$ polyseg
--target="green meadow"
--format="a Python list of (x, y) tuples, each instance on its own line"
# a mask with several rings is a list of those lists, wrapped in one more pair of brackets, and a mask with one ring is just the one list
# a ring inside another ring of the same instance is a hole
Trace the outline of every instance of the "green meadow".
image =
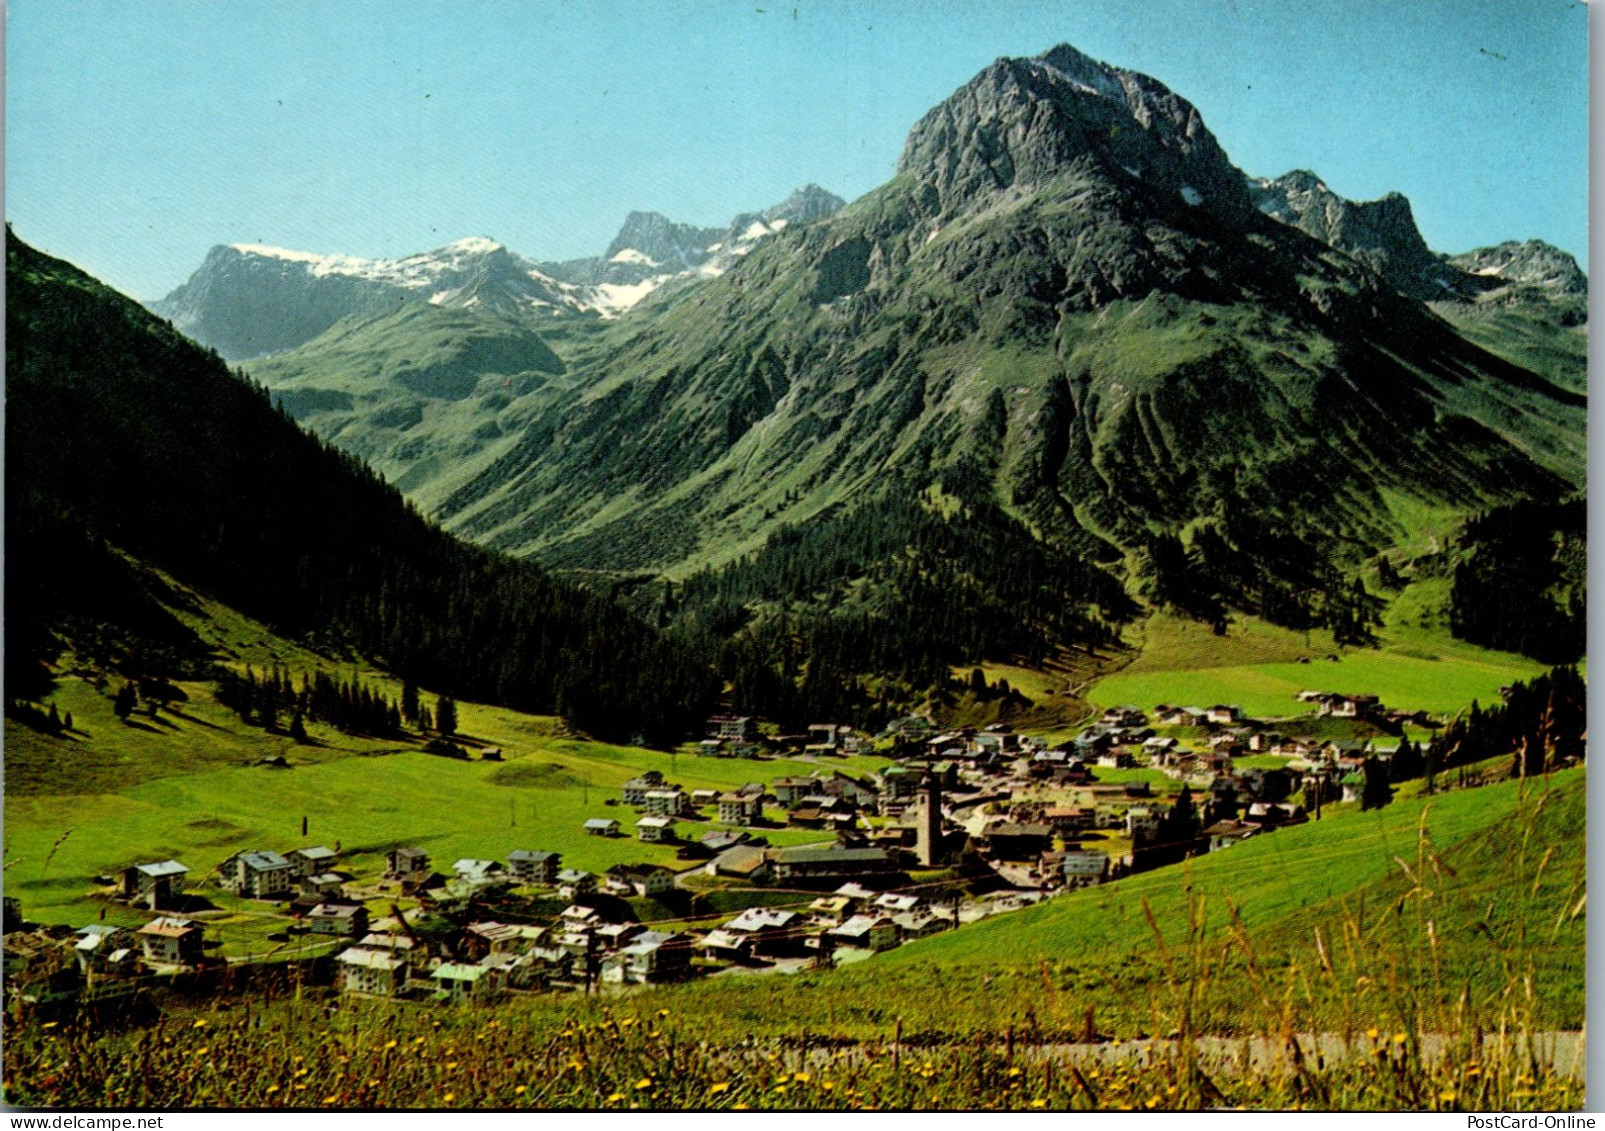
[(1295, 698), (1305, 689), (1354, 694), (1378, 694), (1386, 706), (1452, 716), (1475, 701), (1496, 702), (1499, 687), (1541, 674), (1542, 666), (1520, 656), (1483, 649), (1451, 638), (1440, 608), (1447, 594), (1447, 581), (1431, 579), (1412, 583), (1390, 601), (1379, 636), (1380, 648), (1337, 650), (1327, 632), (1299, 633), (1249, 617), (1234, 618), (1225, 636), (1215, 636), (1207, 626), (1165, 614), (1154, 614), (1138, 629), (1133, 644), (1141, 651), (1131, 664), (1094, 684), (1086, 695), (1096, 707), (1130, 704), (1148, 709), (1160, 703), (1183, 705), (1236, 704), (1254, 716), (1276, 718), (1303, 713), (1308, 709)]
[[(841, 769), (862, 775), (886, 761), (872, 756), (767, 760), (717, 759), (586, 741), (565, 735), (559, 720), (460, 702), (458, 732), (474, 752), (468, 761), (426, 754), (419, 736), (378, 739), (347, 735), (319, 723), (308, 724), (308, 745), (245, 724), (213, 700), (211, 683), (181, 683), (186, 698), (150, 718), (142, 710), (124, 722), (111, 709), (117, 681), (93, 683), (87, 673), (63, 675), (50, 701), (73, 716), (74, 731), (57, 737), (6, 721), (5, 887), (34, 921), (78, 925), (99, 919), (136, 926), (148, 916), (100, 898), (92, 877), (114, 873), (131, 863), (174, 858), (188, 865), (193, 889), (225, 858), (241, 850), (338, 844), (344, 868), (364, 881), (381, 875), (388, 848), (418, 844), (443, 873), (459, 857), (502, 859), (516, 848), (559, 851), (566, 865), (598, 873), (619, 862), (652, 862), (683, 870), (674, 847), (634, 840), (635, 811), (620, 803), (622, 783), (653, 768), (688, 789), (729, 789), (748, 782)], [(332, 664), (219, 607), (210, 607), (196, 625), (229, 663), (288, 666), (295, 678), (317, 666), (399, 696), (400, 685), (370, 668)], [(206, 919), (227, 954), (257, 954), (272, 948), (265, 938), (287, 922), (273, 903), (235, 900), (207, 886), (203, 893), (227, 913)], [(819, 830), (778, 827), (761, 831), (775, 845), (827, 840)], [(624, 835), (605, 839), (581, 831), (590, 817), (616, 817)], [(712, 819), (683, 820), (679, 829), (688, 840), (723, 825)], [(503, 761), (482, 760), (486, 748), (500, 748)], [(265, 764), (281, 757), (289, 768)]]

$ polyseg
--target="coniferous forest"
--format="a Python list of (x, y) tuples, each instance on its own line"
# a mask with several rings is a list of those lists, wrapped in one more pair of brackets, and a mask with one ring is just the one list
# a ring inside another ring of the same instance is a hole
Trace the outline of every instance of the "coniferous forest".
[(29, 248), (7, 232), (8, 552), (6, 557), (7, 679), (14, 696), (39, 690), (65, 630), (75, 648), (97, 651), (131, 678), (167, 675), (204, 663), (197, 640), (164, 606), (182, 600), (141, 562), (288, 635), (338, 654), (359, 654), (433, 691), (563, 717), (590, 734), (623, 739), (676, 740), (705, 712), (717, 693), (716, 676), (690, 652), (596, 594), (556, 581), (536, 566), (465, 544), (426, 521), (370, 468), (304, 432), (255, 385), (158, 319), (70, 266)]

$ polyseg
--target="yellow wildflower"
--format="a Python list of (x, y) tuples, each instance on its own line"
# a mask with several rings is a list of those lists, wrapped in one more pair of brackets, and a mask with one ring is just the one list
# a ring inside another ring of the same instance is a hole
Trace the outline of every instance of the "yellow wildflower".
[(730, 1086), (729, 1081), (719, 1081), (710, 1086), (709, 1090), (709, 1094), (719, 1094), (728, 1090)]
[(339, 1097), (335, 1094), (331, 1094), (323, 1098), (322, 1103), (326, 1105), (331, 1104), (336, 1102)]
[(452, 1103), (455, 1098), (455, 1092), (447, 1092), (443, 1098), (443, 1102), (448, 1103)]
[(208, 1023), (206, 1019), (202, 1018), (196, 1020), (194, 1023), (193, 1028), (198, 1029), (205, 1028)]
[(1373, 1026), (1367, 1029), (1366, 1034), (1369, 1039), (1373, 1040), (1377, 1039), (1379, 1035), (1379, 1031), (1377, 1027)]
[(621, 1101), (626, 1098), (623, 1093), (614, 1092), (607, 1098), (606, 1103), (616, 1103)]
[(392, 1049), (396, 1047), (398, 1043), (397, 1039), (392, 1039), (383, 1046), (384, 1049)]
[(1047, 1102), (1046, 1099), (1039, 1098), (1031, 1102), (1031, 1107), (1040, 1109), (1046, 1107)]
[(515, 1094), (520, 1095), (524, 1094), (527, 1090), (527, 1085), (520, 1085), (515, 1088)]
[(636, 1090), (645, 1090), (649, 1089), (654, 1085), (650, 1076), (641, 1078), (635, 1085)]
[(1403, 1032), (1398, 1032), (1393, 1036), (1394, 1043), (1403, 1046), (1407, 1041), (1407, 1034)]
[(804, 1071), (799, 1071), (794, 1074), (792, 1079), (798, 1082), (806, 1083), (811, 1081), (811, 1073)]
[(1453, 1090), (1445, 1089), (1439, 1093), (1440, 1100), (1446, 1103), (1452, 1103), (1456, 1098), (1456, 1094)]
[(1019, 1077), (1022, 1073), (1022, 1069), (1016, 1066), (1017, 1067), (1010, 1067), (1007, 1071), (1007, 1075), (1010, 1077)]

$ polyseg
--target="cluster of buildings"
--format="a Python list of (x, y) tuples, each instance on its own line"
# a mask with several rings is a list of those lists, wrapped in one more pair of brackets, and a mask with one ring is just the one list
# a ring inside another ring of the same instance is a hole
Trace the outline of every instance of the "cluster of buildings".
[[(598, 874), (566, 866), (559, 852), (519, 847), (500, 859), (462, 858), (439, 870), (419, 846), (392, 847), (380, 882), (361, 882), (340, 867), (339, 845), (236, 852), (217, 866), (210, 882), (240, 898), (282, 901), (309, 942), (344, 941), (333, 962), (341, 988), (356, 993), (458, 1000), (567, 987), (677, 981), (701, 968), (793, 958), (828, 964), (837, 949), (879, 951), (947, 929), (982, 913), (985, 896), (951, 894), (1002, 890), (1036, 898), (1230, 846), (1308, 817), (1295, 797), (1318, 775), (1347, 801), (1359, 797), (1366, 758), (1386, 754), (1362, 742), (1317, 741), (1284, 734), (1230, 705), (1112, 709), (1057, 747), (998, 725), (940, 733), (918, 716), (896, 721), (886, 732), (902, 759), (869, 776), (831, 767), (725, 789), (687, 789), (652, 770), (630, 779), (608, 804), (634, 813), (585, 819), (586, 834), (673, 845), (680, 865), (623, 861)], [(155, 915), (137, 929), (96, 923), (54, 940), (81, 976), (116, 979), (207, 964), (204, 926), (185, 911), (206, 902), (189, 890), (189, 868), (175, 859), (132, 864), (115, 876), (115, 898)], [(802, 892), (815, 895), (722, 917), (693, 917), (668, 930), (637, 922), (628, 899), (728, 886), (777, 889), (770, 905)], [(1154, 796), (1150, 778), (1099, 781), (1099, 770), (1155, 768), (1191, 789), (1198, 819), (1183, 843), (1168, 839), (1173, 798)], [(1374, 697), (1303, 692), (1322, 717), (1397, 722)], [(731, 754), (761, 740), (753, 718), (730, 716), (709, 720), (709, 753)], [(850, 752), (865, 740), (848, 728), (825, 723), (796, 738), (818, 754)], [(432, 927), (421, 934), (392, 903), (388, 917), (372, 923), (369, 906), (385, 895), (415, 899)], [(776, 829), (818, 832), (807, 844), (770, 844)], [(1250, 752), (1281, 755), (1285, 765), (1241, 764)], [(7, 900), (7, 931), (20, 918)]]

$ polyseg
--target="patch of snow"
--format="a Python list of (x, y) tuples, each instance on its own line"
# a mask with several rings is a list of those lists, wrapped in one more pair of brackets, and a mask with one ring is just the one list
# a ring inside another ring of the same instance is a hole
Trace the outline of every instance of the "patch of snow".
[(1488, 267), (1476, 270), (1475, 274), (1481, 276), (1500, 276), (1509, 265), (1508, 263), (1502, 266)]
[(789, 220), (781, 218), (769, 222), (769, 226), (772, 231), (777, 233), (787, 227)]
[(484, 237), (470, 237), (451, 243), (443, 250), (465, 254), (484, 254), (503, 249), (503, 245)]
[(634, 284), (600, 284), (591, 289), (591, 306), (605, 317), (615, 316), (633, 307), (671, 276), (658, 275)]
[(761, 221), (754, 221), (746, 230), (742, 232), (739, 238), (744, 241), (755, 241), (772, 234), (772, 230)]
[(480, 295), (475, 294), (462, 304), (466, 308), (478, 305), (480, 301)]
[(1435, 280), (1440, 287), (1447, 291), (1453, 291), (1454, 287), (1451, 281), (1439, 274)]
[(724, 245), (722, 241), (720, 241), (708, 246), (705, 250), (707, 253), (712, 254), (716, 253), (723, 249)]
[(633, 248), (624, 248), (611, 257), (608, 262), (636, 264), (647, 266), (658, 266), (660, 262)]
[(1142, 179), (1142, 175), (1139, 169), (1131, 166), (1122, 166), (1128, 174), (1138, 179)]
[(430, 296), (429, 301), (430, 304), (439, 305), (444, 303), (451, 293), (449, 290), (441, 290)]
[(1183, 185), (1180, 190), (1181, 195), (1188, 205), (1195, 206), (1199, 205), (1204, 202), (1204, 197), (1193, 187), (1189, 185)]

